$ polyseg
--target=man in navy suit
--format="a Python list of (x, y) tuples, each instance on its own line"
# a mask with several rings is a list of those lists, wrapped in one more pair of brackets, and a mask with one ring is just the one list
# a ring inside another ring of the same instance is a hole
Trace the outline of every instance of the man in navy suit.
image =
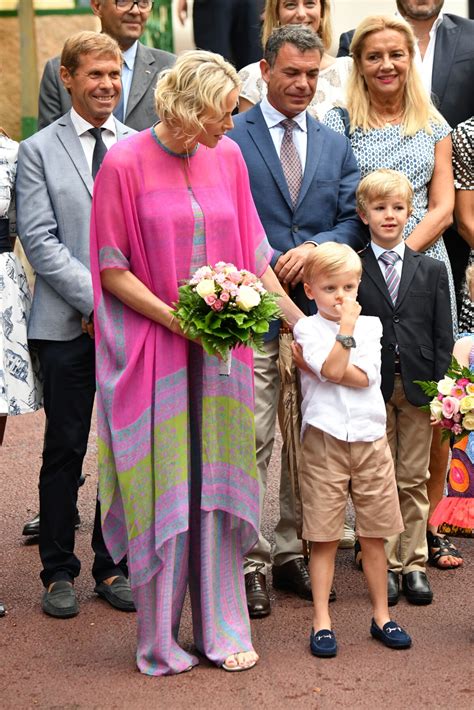
[[(267, 98), (247, 112), (235, 117), (235, 128), (227, 134), (240, 146), (248, 168), (254, 201), (274, 252), (271, 264), (280, 280), (289, 290), (291, 297), (306, 314), (314, 313), (314, 303), (306, 298), (302, 284), (302, 274), (307, 255), (323, 241), (339, 241), (360, 250), (366, 242), (364, 229), (355, 212), (355, 192), (359, 179), (359, 171), (348, 140), (335, 134), (305, 112), (315, 92), (323, 46), (317, 35), (309, 29), (301, 26), (288, 25), (274, 30), (267, 43), (261, 66), (262, 76), (268, 86)], [(288, 469), (286, 447), (284, 441), (280, 487), (280, 519), (276, 528), (273, 555), (273, 585), (307, 599), (312, 599), (309, 576), (302, 554), (302, 546), (296, 532), (294, 500)], [(272, 451), (280, 389), (278, 370), (278, 323), (273, 323), (266, 344), (266, 354), (255, 356), (256, 444), (262, 511), (266, 487), (267, 468)], [(259, 541), (245, 562), (248, 611), (253, 618), (271, 613), (265, 575), (270, 563), (270, 545), (260, 533)]]
[[(474, 115), (474, 20), (442, 12), (444, 0), (427, 0), (420, 2), (413, 0), (397, 0), (398, 11), (410, 24), (418, 41), (418, 57), (419, 67), (425, 86), (432, 96), (433, 102), (450, 125), (454, 127)], [(461, 297), (461, 288), (469, 254), (469, 246), (460, 236), (453, 227), (446, 231), (444, 237), (450, 260), (457, 292), (459, 306)], [(347, 56), (354, 32), (352, 30), (341, 35), (338, 56)]]

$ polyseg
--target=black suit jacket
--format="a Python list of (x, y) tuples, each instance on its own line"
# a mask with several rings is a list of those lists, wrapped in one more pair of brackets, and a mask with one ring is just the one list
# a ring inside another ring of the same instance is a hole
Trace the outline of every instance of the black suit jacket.
[[(432, 77), (432, 96), (434, 104), (453, 128), (474, 114), (474, 20), (467, 19), (456, 15), (444, 14), (442, 23), (437, 30)], [(354, 30), (341, 34), (339, 48), (337, 56), (347, 56), (354, 31)]]
[(423, 254), (413, 251), (406, 246), (396, 306), (392, 304), (383, 274), (370, 245), (362, 253), (363, 272), (357, 298), (361, 306), (363, 315), (379, 316), (383, 327), (382, 345), (381, 386), (385, 402), (391, 398), (394, 388), (396, 347), (398, 343), (402, 379), (406, 397), (411, 404), (419, 407), (430, 400), (413, 380), (439, 380), (444, 376), (449, 366), (454, 343), (447, 270), (444, 264)]

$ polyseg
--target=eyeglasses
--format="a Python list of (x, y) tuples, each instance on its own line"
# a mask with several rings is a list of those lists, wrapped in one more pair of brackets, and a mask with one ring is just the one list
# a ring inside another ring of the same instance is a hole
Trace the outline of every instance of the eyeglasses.
[(122, 11), (131, 11), (136, 4), (139, 10), (146, 11), (151, 9), (153, 5), (153, 0), (115, 0), (115, 4), (117, 8)]

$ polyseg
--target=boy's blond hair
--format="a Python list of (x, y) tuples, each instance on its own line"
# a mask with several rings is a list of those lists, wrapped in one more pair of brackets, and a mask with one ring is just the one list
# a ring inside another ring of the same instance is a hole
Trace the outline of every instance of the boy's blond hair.
[(410, 182), (403, 173), (390, 169), (380, 169), (370, 173), (362, 179), (357, 188), (356, 195), (357, 209), (366, 216), (368, 203), (378, 200), (382, 200), (390, 197), (397, 196), (407, 204), (408, 213), (411, 214), (413, 207), (413, 199), (414, 191)]
[(334, 242), (327, 242), (319, 246), (315, 247), (314, 251), (307, 258), (303, 272), (303, 282), (309, 284), (319, 275), (324, 274), (332, 274), (341, 271), (353, 271), (360, 277), (362, 270), (362, 264), (359, 256), (352, 248), (347, 245)]

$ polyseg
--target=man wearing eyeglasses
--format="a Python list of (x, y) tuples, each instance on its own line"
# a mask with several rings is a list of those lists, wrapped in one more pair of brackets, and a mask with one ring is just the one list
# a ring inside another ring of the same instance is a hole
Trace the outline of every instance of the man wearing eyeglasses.
[[(90, 0), (92, 12), (100, 19), (102, 32), (107, 33), (119, 43), (123, 58), (122, 83), (122, 99), (114, 112), (115, 116), (128, 126), (137, 130), (142, 130), (150, 126), (156, 121), (153, 94), (159, 72), (164, 68), (173, 64), (176, 56), (168, 52), (145, 46), (139, 42), (151, 13), (154, 0)], [(71, 106), (70, 98), (59, 79), (59, 56), (47, 61), (40, 86), (38, 126), (40, 130), (67, 112)]]

